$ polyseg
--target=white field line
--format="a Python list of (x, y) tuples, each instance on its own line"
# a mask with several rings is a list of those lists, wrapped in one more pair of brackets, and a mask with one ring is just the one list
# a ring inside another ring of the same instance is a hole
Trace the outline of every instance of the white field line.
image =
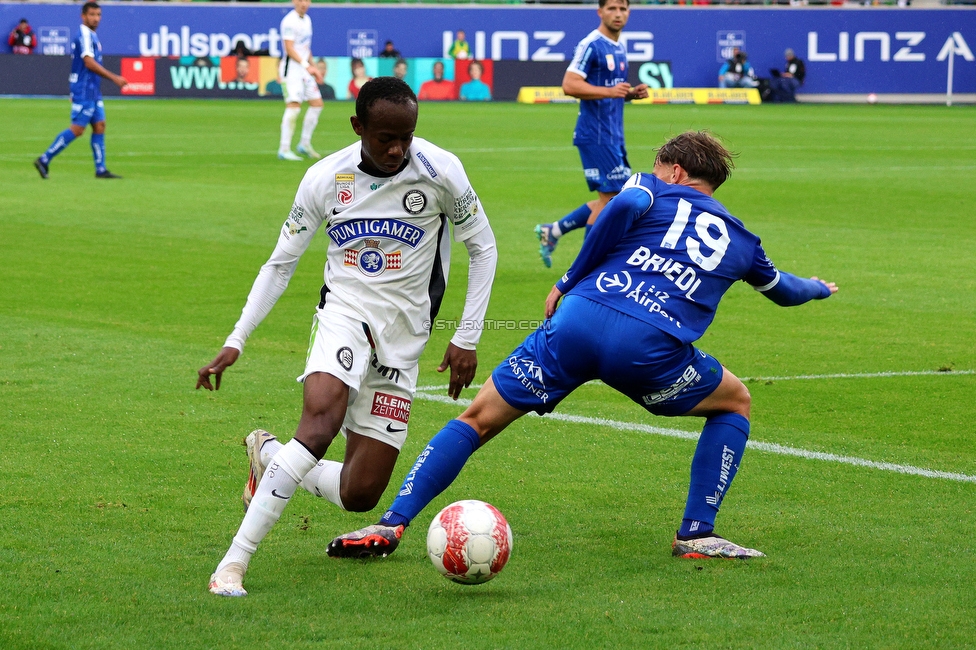
[[(976, 370), (952, 370), (948, 371), (884, 371), (872, 373), (847, 373), (783, 376), (767, 376), (745, 377), (740, 378), (743, 382), (750, 381), (777, 381), (800, 380), (810, 380), (840, 378), (878, 378), (912, 376), (940, 376), (971, 375), (976, 374)], [(417, 387), (417, 391), (442, 391), (447, 390), (448, 384)], [(604, 385), (601, 381), (596, 380), (587, 383), (595, 385)], [(473, 384), (468, 388), (479, 389), (483, 384)]]
[[(832, 462), (893, 472), (909, 475), (963, 482), (976, 483), (976, 476), (930, 469), (907, 465), (869, 460), (856, 457), (806, 450), (773, 443), (751, 440), (746, 444), (750, 449), (783, 455), (828, 462)], [(622, 431), (629, 431), (689, 440), (697, 440), (700, 433), (660, 427), (643, 424), (559, 413), (554, 412), (544, 416), (550, 419), (577, 424), (606, 427)], [(445, 390), (447, 386), (425, 386), (417, 390), (416, 398), (424, 400), (466, 407), (471, 404), (471, 399), (459, 399), (455, 401), (445, 394), (433, 394), (426, 391), (437, 390)], [(843, 377), (882, 376), (896, 376), (922, 374), (946, 374), (942, 373), (884, 373), (864, 375), (839, 375)], [(797, 376), (780, 379), (805, 379), (836, 376)], [(974, 374), (974, 371), (956, 371), (951, 374)], [(533, 413), (528, 413), (533, 417), (540, 417)]]
[(916, 376), (938, 376), (971, 375), (976, 374), (976, 370), (951, 370), (949, 371), (898, 371), (867, 373), (846, 373), (811, 375), (804, 375), (773, 377), (766, 377), (762, 376), (742, 378), (742, 381), (776, 381), (799, 380), (810, 380), (840, 378), (874, 378)]

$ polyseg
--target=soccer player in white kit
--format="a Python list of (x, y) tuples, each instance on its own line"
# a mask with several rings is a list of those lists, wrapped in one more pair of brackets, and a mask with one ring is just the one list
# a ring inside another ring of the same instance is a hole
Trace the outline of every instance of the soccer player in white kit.
[[(445, 290), (450, 264), (449, 222), (455, 239), (464, 243), (469, 253), (468, 288), (461, 321), (437, 371), (450, 370), (448, 394), (455, 399), (473, 379), (477, 366), (476, 346), (482, 328), (497, 259), (494, 237), (480, 202), (456, 156), (413, 135), (417, 119), (417, 98), (407, 84), (393, 77), (380, 77), (363, 85), (351, 123), (361, 140), (313, 165), (305, 175), (271, 258), (260, 270), (240, 319), (216, 359), (199, 370), (197, 386), (213, 390), (212, 374), (219, 389), (222, 372), (237, 360), (245, 341), (283, 293), (300, 257), (320, 227), (330, 239), (321, 298), (315, 317), (305, 370), (303, 412), (294, 438), (285, 444), (261, 429), (246, 437), (252, 472), (244, 490), (246, 515), (230, 548), (210, 579), (209, 591), (221, 596), (244, 596), (243, 579), (250, 558), (299, 485), (347, 510), (361, 512), (373, 509), (386, 488), (407, 431), (410, 408), (418, 376), (418, 363)], [(347, 439), (344, 463), (321, 460), (340, 429)]]
[(312, 29), (311, 20), (307, 13), (312, 0), (293, 0), (294, 9), (281, 20), (280, 29), (284, 50), (284, 54), (279, 64), (279, 71), (286, 108), (282, 120), (278, 159), (295, 161), (303, 159), (291, 151), (291, 143), (302, 103), (307, 102), (309, 106), (303, 121), (301, 135), (297, 149), (298, 153), (315, 159), (322, 158), (311, 146), (311, 140), (323, 106), (321, 94), (317, 84), (324, 82), (322, 74), (313, 63), (311, 53)]

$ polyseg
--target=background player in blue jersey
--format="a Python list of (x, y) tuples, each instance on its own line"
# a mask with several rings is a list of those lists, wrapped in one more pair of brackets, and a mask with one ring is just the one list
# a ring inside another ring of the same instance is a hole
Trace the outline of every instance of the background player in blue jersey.
[(556, 223), (536, 225), (535, 232), (540, 241), (540, 255), (546, 267), (551, 267), (551, 256), (560, 236), (571, 230), (594, 223), (608, 201), (619, 192), (631, 174), (624, 144), (623, 109), (625, 100), (648, 97), (646, 83), (632, 88), (628, 82), (628, 67), (625, 45), (619, 42), (620, 35), (629, 17), (629, 0), (600, 0), (598, 12), (602, 24), (577, 45), (574, 57), (564, 76), (562, 86), (564, 93), (582, 100), (572, 142), (578, 148), (589, 190), (598, 192), (598, 198), (585, 203)]
[(48, 179), (50, 161), (70, 144), (73, 140), (82, 135), (87, 125), (92, 124), (91, 145), (97, 178), (112, 179), (120, 177), (107, 170), (105, 159), (105, 115), (100, 86), (102, 76), (122, 88), (128, 84), (126, 79), (111, 72), (102, 66), (102, 51), (100, 43), (95, 33), (101, 20), (101, 8), (96, 2), (87, 2), (82, 7), (81, 16), (82, 22), (78, 34), (72, 41), (72, 66), (69, 79), (71, 103), (71, 126), (58, 134), (51, 145), (33, 164), (43, 179)]
[(693, 345), (711, 323), (722, 295), (735, 282), (743, 279), (778, 305), (789, 306), (829, 297), (838, 287), (814, 278), (806, 280), (778, 270), (766, 256), (758, 238), (711, 196), (732, 171), (731, 155), (716, 139), (704, 132), (689, 132), (670, 140), (658, 151), (653, 173), (632, 176), (592, 230), (575, 262), (546, 298), (547, 324), (535, 331), (498, 366), (463, 415), (447, 424), (428, 444), (408, 474), (399, 495), (379, 523), (334, 539), (327, 551), (334, 556), (386, 555), (396, 548), (405, 526), (456, 478), (471, 453), (529, 411), (550, 413), (570, 392), (587, 381), (599, 379), (657, 415), (706, 417), (691, 466), (691, 480), (684, 516), (671, 547), (674, 556), (698, 558), (750, 558), (764, 555), (719, 537), (713, 530), (717, 512), (739, 467), (750, 429), (750, 395), (744, 384), (716, 360)]

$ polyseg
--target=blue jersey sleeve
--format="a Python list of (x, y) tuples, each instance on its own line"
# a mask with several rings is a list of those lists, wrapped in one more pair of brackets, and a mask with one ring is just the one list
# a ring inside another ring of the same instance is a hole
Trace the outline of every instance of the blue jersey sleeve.
[(583, 278), (601, 263), (638, 219), (648, 212), (653, 202), (653, 196), (647, 188), (629, 183), (623, 191), (612, 199), (603, 210), (585, 240), (580, 252), (568, 271), (555, 285), (564, 295), (569, 291)]
[(761, 244), (757, 244), (752, 267), (743, 279), (750, 284), (758, 291), (778, 305), (783, 306), (796, 306), (814, 299), (824, 299), (831, 295), (830, 289), (823, 282), (801, 278), (789, 273), (778, 271), (764, 251)]
[(589, 78), (589, 71), (595, 50), (593, 44), (588, 44), (584, 47), (581, 43), (575, 55), (567, 69), (581, 75), (585, 78)]
[(818, 280), (800, 278), (789, 273), (778, 272), (777, 279), (772, 286), (765, 288), (756, 288), (777, 305), (786, 307), (800, 305), (815, 299), (824, 299), (830, 297), (831, 292), (825, 283)]
[(772, 286), (775, 282), (779, 272), (766, 254), (761, 244), (758, 240), (753, 253), (753, 259), (750, 268), (742, 278), (746, 282), (761, 291), (763, 291), (763, 287)]

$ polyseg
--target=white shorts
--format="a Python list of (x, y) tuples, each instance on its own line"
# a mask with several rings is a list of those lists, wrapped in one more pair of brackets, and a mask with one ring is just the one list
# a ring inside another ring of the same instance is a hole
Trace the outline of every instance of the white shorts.
[(315, 79), (295, 61), (289, 59), (287, 74), (284, 73), (285, 63), (280, 64), (279, 72), (283, 79), (282, 88), (283, 97), (286, 103), (300, 103), (321, 98), (321, 94)]
[(305, 371), (297, 380), (302, 383), (308, 375), (318, 372), (325, 372), (339, 379), (349, 387), (349, 399), (343, 426), (343, 436), (348, 430), (385, 443), (399, 450), (406, 440), (409, 416), (419, 371), (418, 365), (403, 369), (388, 368), (379, 363), (368, 337), (366, 324), (353, 317), (330, 310), (328, 305), (323, 309), (318, 309), (314, 317)]

